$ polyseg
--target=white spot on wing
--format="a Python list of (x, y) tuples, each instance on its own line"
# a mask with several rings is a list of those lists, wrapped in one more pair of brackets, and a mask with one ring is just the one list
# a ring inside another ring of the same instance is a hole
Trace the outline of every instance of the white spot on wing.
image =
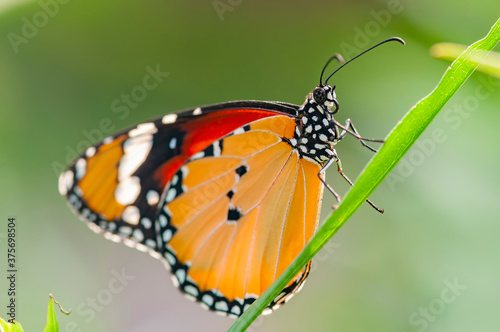
[(141, 187), (140, 184), (140, 179), (134, 176), (126, 178), (122, 181), (120, 181), (115, 191), (115, 198), (117, 202), (123, 205), (128, 205), (133, 203), (137, 198), (140, 192)]
[(80, 187), (76, 186), (74, 187), (74, 191), (76, 195), (81, 197), (83, 196), (83, 192)]
[(191, 159), (194, 160), (202, 158), (205, 156), (205, 152), (203, 151), (201, 151), (197, 153), (192, 156)]
[(171, 188), (167, 191), (166, 202), (170, 202), (175, 198), (177, 193), (175, 188)]
[(104, 233), (104, 236), (105, 238), (114, 242), (121, 242), (122, 240), (122, 238), (118, 235), (110, 233)]
[(228, 306), (226, 302), (222, 300), (223, 301), (220, 301), (216, 302), (215, 307), (216, 310), (224, 312), (227, 312), (228, 308)]
[(132, 232), (132, 228), (128, 226), (121, 226), (118, 231), (120, 234), (126, 236), (130, 236)]
[(174, 265), (176, 263), (176, 259), (175, 258), (171, 253), (167, 252), (165, 256), (166, 259), (170, 265)]
[(201, 115), (202, 113), (201, 107), (200, 109), (199, 107), (197, 108), (193, 111), (193, 115)]
[(236, 135), (244, 133), (246, 131), (242, 128), (244, 127), (241, 127), (233, 131), (233, 134)]
[(114, 222), (105, 222), (107, 225), (107, 230), (111, 232), (114, 232), (116, 230), (117, 226), (118, 225)]
[(118, 169), (118, 180), (121, 181), (130, 176), (138, 169), (140, 165), (144, 163), (151, 149), (153, 143), (151, 134), (145, 137), (131, 138), (124, 142), (124, 155), (120, 161)]
[(142, 230), (138, 229), (135, 229), (132, 234), (133, 238), (138, 242), (142, 242), (144, 240), (144, 236)]
[(268, 315), (272, 313), (273, 311), (272, 309), (268, 308), (267, 308), (262, 311), (262, 315)]
[(148, 252), (151, 250), (148, 247), (140, 243), (136, 243), (135, 246), (135, 248), (142, 252)]
[(151, 123), (145, 123), (139, 124), (136, 128), (131, 130), (129, 133), (130, 138), (136, 137), (143, 134), (153, 134), (157, 132), (158, 131), (155, 125), (156, 124), (149, 122)]
[(185, 271), (182, 269), (180, 269), (175, 272), (177, 273), (175, 273), (180, 284), (184, 283), (186, 275)]
[(199, 293), (197, 289), (193, 286), (191, 285), (187, 285), (184, 287), (184, 291), (188, 294), (194, 297), (197, 297)]
[(231, 313), (237, 315), (238, 317), (241, 313), (241, 310), (239, 306), (235, 305), (234, 305), (231, 310)]
[(214, 299), (211, 295), (207, 294), (206, 294), (202, 297), (201, 301), (208, 305), (208, 306), (212, 306), (214, 301)]
[(175, 122), (177, 118), (177, 114), (167, 114), (169, 115), (165, 115), (162, 119), (162, 123), (164, 124), (168, 124), (173, 123)]
[(72, 187), (74, 182), (73, 179), (74, 175), (73, 172), (68, 170), (68, 171), (62, 173), (59, 178), (59, 184), (58, 182), (59, 187), (59, 191), (61, 195), (66, 195), (68, 190)]
[(180, 168), (183, 178), (186, 178), (189, 173), (189, 168), (187, 166), (183, 166)]
[(219, 156), (221, 155), (221, 151), (220, 144), (217, 140), (213, 145), (214, 156), (218, 157)]
[(139, 221), (140, 217), (139, 209), (135, 206), (127, 206), (124, 210), (122, 214), (122, 219), (126, 222), (130, 224), (137, 225)]
[(164, 242), (168, 242), (172, 238), (172, 234), (173, 235), (171, 230), (170, 229), (166, 229), (163, 233), (162, 238)]
[(179, 286), (179, 283), (177, 279), (173, 274), (171, 277), (173, 283), (176, 288), (180, 287)]
[(158, 203), (160, 198), (158, 192), (157, 192), (153, 190), (149, 190), (146, 195), (146, 199), (149, 205), (154, 205)]
[(141, 224), (143, 225), (145, 229), (147, 229), (151, 228), (152, 224), (152, 221), (148, 218), (142, 218), (141, 220)]
[(108, 144), (112, 142), (113, 141), (113, 137), (111, 136), (109, 136), (103, 139), (103, 144)]
[(96, 152), (96, 148), (93, 146), (89, 147), (86, 151), (86, 157), (89, 158), (93, 157), (94, 156)]
[(168, 223), (167, 217), (165, 215), (161, 214), (158, 218), (159, 222), (161, 227), (166, 227)]
[(82, 158), (81, 158), (76, 162), (75, 167), (75, 176), (77, 180), (79, 180), (83, 178), (86, 172), (86, 160)]
[(146, 246), (148, 246), (150, 248), (154, 249), (156, 248), (156, 244), (154, 240), (148, 238), (148, 240), (147, 238), (145, 242)]
[(174, 149), (177, 145), (177, 139), (178, 138), (174, 137), (170, 140), (169, 145), (170, 149)]

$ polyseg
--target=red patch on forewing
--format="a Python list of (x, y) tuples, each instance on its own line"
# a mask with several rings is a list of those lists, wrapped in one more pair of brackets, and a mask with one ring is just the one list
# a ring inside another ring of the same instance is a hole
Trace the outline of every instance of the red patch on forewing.
[(247, 109), (233, 109), (209, 113), (197, 121), (194, 119), (181, 125), (181, 129), (187, 132), (183, 142), (183, 154), (190, 156), (204, 149), (218, 139), (238, 128), (253, 121), (263, 118), (271, 116), (277, 113), (270, 111)]
[(201, 151), (217, 140), (238, 128), (256, 120), (272, 116), (277, 114), (276, 112), (256, 109), (229, 109), (203, 114), (179, 125), (179, 127), (185, 134), (182, 145), (181, 154), (163, 164), (155, 173), (154, 178), (160, 181), (163, 187), (167, 184), (180, 167), (193, 155)]

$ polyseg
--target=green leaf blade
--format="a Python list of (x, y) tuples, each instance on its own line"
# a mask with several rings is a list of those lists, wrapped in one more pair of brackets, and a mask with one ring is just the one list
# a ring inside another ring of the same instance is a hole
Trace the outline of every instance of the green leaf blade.
[[(477, 56), (472, 56), (471, 60), (478, 63), (479, 65), (476, 70), (483, 72), (494, 77), (500, 78), (500, 53), (494, 52), (485, 52)], [(466, 48), (465, 45), (450, 43), (439, 43), (432, 46), (430, 50), (430, 55), (438, 59), (442, 59), (450, 61), (454, 61)]]
[(54, 299), (51, 297), (49, 301), (48, 309), (47, 314), (47, 322), (45, 327), (44, 332), (57, 332), (59, 331), (57, 318), (56, 315), (54, 308)]
[(23, 332), (23, 329), (20, 323), (16, 321), (13, 322), (15, 323), (10, 323), (0, 318), (0, 331), (11, 332)]

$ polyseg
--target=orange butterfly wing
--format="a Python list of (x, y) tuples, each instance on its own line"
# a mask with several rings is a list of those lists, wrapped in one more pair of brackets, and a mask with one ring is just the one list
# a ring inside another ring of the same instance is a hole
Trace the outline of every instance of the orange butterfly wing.
[[(190, 158), (175, 175), (166, 192), (165, 203), (158, 219), (165, 225), (164, 238), (167, 242), (166, 258), (173, 270), (175, 281), (185, 293), (200, 301), (212, 310), (238, 316), (279, 277), (304, 247), (316, 229), (322, 194), (322, 184), (318, 177), (319, 166), (299, 157), (298, 153), (285, 141), (294, 137), (295, 121), (287, 116), (274, 116), (256, 121), (215, 142), (210, 149)], [(308, 274), (308, 266), (295, 277), (268, 308), (272, 310), (296, 292)]]
[[(293, 138), (297, 106), (283, 103), (251, 102), (237, 102), (204, 107), (169, 115), (130, 128), (87, 149), (60, 177), (59, 188), (77, 214), (96, 232), (103, 233), (106, 238), (135, 247), (165, 261), (174, 274), (173, 280), (186, 295), (199, 301), (205, 306), (220, 313), (238, 316), (282, 273), (304, 247), (316, 229), (322, 193), (322, 184), (318, 177), (320, 166), (300, 157), (287, 141)], [(270, 310), (277, 307), (298, 290), (308, 274), (309, 263), (269, 306)]]

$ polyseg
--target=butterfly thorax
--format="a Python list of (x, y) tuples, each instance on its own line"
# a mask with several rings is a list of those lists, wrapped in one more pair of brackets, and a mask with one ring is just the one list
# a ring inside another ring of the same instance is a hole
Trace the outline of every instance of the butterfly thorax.
[[(298, 110), (299, 115), (297, 116), (294, 138), (290, 140), (290, 144), (299, 152), (300, 156), (319, 164), (323, 165), (337, 155), (334, 148), (338, 135), (337, 129), (334, 122), (331, 108), (334, 104), (335, 94), (332, 88), (328, 86), (316, 88), (315, 92), (309, 94), (304, 103)], [(324, 100), (316, 94), (317, 89), (324, 89)], [(324, 101), (320, 105), (317, 101)]]

